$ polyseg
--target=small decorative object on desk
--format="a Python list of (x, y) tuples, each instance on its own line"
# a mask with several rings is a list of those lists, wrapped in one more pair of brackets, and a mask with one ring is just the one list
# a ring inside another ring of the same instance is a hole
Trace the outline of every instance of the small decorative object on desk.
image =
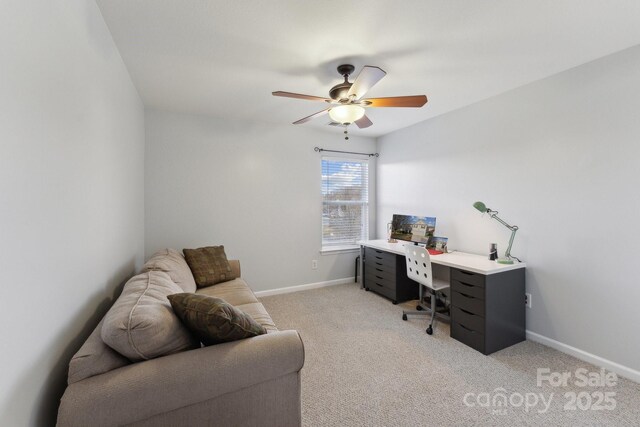
[(498, 256), (497, 247), (497, 243), (491, 243), (490, 245), (489, 260), (497, 260)]
[(429, 240), (427, 247), (428, 252), (432, 255), (436, 255), (448, 252), (447, 251), (447, 246), (448, 238), (444, 237), (440, 237), (432, 236)]
[(390, 222), (391, 223), (387, 223), (387, 234), (388, 240), (387, 238), (388, 243), (397, 243), (397, 241), (396, 239), (391, 237), (392, 231), (392, 223)]

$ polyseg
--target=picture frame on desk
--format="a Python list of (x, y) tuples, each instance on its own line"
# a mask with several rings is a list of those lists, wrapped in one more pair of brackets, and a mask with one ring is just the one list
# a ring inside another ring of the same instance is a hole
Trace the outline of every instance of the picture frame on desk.
[(447, 246), (448, 238), (445, 237), (431, 236), (426, 247), (431, 255), (436, 255), (444, 253), (447, 253)]

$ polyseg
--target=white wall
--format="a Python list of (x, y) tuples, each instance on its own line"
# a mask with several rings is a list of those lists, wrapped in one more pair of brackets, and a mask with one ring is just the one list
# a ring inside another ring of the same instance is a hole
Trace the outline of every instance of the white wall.
[[(375, 150), (375, 140), (352, 136), (347, 143), (339, 133), (324, 133), (293, 125), (263, 125), (249, 121), (237, 122), (206, 117), (146, 111), (146, 171), (145, 175), (146, 195), (146, 256), (166, 246), (178, 249), (223, 244), (229, 257), (241, 260), (242, 274), (255, 291), (260, 291), (353, 277), (356, 252), (320, 256), (321, 238), (321, 180), (320, 155), (313, 150), (315, 146), (327, 149), (369, 152)], [(318, 270), (311, 270), (311, 259), (318, 259)], [(370, 179), (375, 183), (375, 172)], [(375, 160), (370, 169), (375, 170)]]
[(640, 208), (638, 161), (640, 154), (640, 47), (634, 47), (465, 108), (379, 138), (377, 235), (383, 236), (386, 224), (394, 213), (437, 216), (436, 234), (450, 237), (450, 247), (469, 252), (487, 254), (490, 242), (497, 242), (501, 254), (506, 248), (510, 232), (500, 224), (475, 210), (471, 204), (478, 200), (499, 211), (503, 219), (520, 227), (512, 253), (527, 261), (527, 289), (532, 295), (533, 308), (527, 310), (527, 329), (533, 332), (635, 370), (640, 370), (640, 342), (637, 329), (640, 294), (637, 267), (640, 236), (637, 219)]
[(109, 306), (109, 301), (143, 260), (144, 184), (144, 116), (143, 107), (98, 9), (92, 0), (45, 1), (3, 0), (0, 4), (0, 263), (2, 274), (2, 297), (0, 301), (0, 335), (2, 339), (0, 393), (0, 426), (54, 426), (59, 399), (65, 386), (68, 362)]

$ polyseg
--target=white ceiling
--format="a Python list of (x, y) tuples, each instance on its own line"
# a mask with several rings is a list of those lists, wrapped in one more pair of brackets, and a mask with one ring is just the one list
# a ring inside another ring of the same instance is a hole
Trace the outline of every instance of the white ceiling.
[[(366, 130), (350, 129), (350, 133), (368, 136), (382, 135), (640, 43), (640, 0), (395, 0), (326, 0), (322, 1), (276, 0), (267, 1), (251, 0), (96, 0), (146, 107), (157, 109), (280, 124), (289, 123), (325, 108), (324, 103), (273, 97), (270, 92), (280, 90), (326, 97), (330, 87), (342, 80), (334, 68), (341, 63), (354, 63), (357, 73), (362, 65), (377, 65), (389, 73), (366, 96), (374, 97), (426, 94), (430, 101), (422, 109), (388, 108), (368, 109), (367, 114), (375, 124)], [(342, 131), (327, 125), (328, 118), (301, 125), (336, 132)]]

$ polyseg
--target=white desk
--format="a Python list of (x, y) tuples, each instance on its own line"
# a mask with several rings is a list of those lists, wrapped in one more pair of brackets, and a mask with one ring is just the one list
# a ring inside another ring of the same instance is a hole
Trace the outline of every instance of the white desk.
[[(495, 261), (488, 260), (488, 255), (481, 255), (465, 253), (457, 252), (445, 253), (431, 256), (431, 263), (460, 269), (480, 274), (487, 275), (494, 274), (516, 269), (525, 268), (527, 264), (515, 262), (514, 264), (500, 264)], [(368, 240), (356, 242), (362, 247), (368, 247), (400, 255), (405, 255), (405, 245), (413, 245), (413, 243), (401, 241), (394, 243), (390, 243), (384, 240)], [(361, 263), (364, 261), (361, 253)], [(362, 264), (360, 271), (362, 271)]]
[[(478, 255), (458, 252), (444, 254), (432, 255), (430, 259), (433, 267), (433, 276), (450, 281), (450, 299), (451, 337), (485, 354), (489, 354), (525, 340), (525, 263), (502, 264), (489, 260), (487, 255)], [(388, 298), (396, 303), (417, 298), (418, 284), (406, 276), (405, 245), (413, 245), (409, 242), (389, 243), (385, 240), (358, 241), (361, 249), (360, 256), (361, 286)]]

